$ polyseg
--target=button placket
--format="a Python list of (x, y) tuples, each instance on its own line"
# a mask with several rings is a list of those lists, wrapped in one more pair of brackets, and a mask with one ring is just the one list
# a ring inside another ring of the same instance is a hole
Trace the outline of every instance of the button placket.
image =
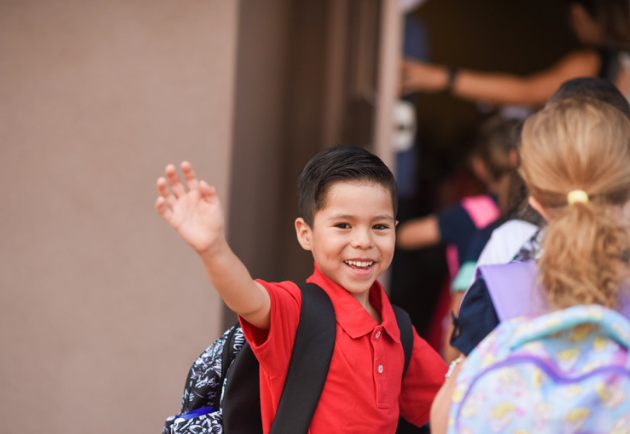
[(374, 378), (376, 389), (376, 394), (377, 404), (379, 408), (389, 408), (389, 397), (387, 392), (388, 388), (388, 377), (384, 366), (387, 359), (385, 353), (386, 341), (386, 337), (381, 326), (377, 326), (375, 330), (372, 333), (372, 338), (371, 340), (374, 352), (373, 367)]

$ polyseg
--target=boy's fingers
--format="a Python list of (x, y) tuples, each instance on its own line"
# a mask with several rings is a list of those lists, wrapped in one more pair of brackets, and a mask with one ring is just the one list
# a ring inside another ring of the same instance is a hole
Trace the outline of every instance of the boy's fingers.
[(203, 180), (199, 182), (199, 185), (200, 191), (204, 197), (209, 197), (216, 196), (216, 187), (212, 186), (208, 184), (204, 181)]
[(156, 199), (155, 207), (159, 215), (166, 220), (169, 221), (172, 215), (172, 210), (167, 206), (166, 201), (164, 197), (161, 196)]
[(166, 168), (165, 172), (166, 174), (166, 178), (169, 184), (174, 195), (178, 198), (186, 194), (186, 192), (184, 187), (180, 181), (179, 177), (176, 172), (175, 166), (169, 164)]
[(182, 170), (187, 183), (188, 188), (191, 190), (199, 188), (199, 182), (195, 173), (190, 163), (184, 160), (181, 165)]
[(168, 188), (166, 179), (160, 177), (157, 181), (157, 187), (160, 197), (164, 199), (164, 204), (170, 208), (174, 206), (176, 202), (176, 198), (173, 196)]

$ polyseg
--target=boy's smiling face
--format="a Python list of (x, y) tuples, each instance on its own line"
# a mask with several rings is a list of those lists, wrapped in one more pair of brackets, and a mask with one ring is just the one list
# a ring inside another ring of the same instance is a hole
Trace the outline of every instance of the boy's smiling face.
[(357, 181), (358, 182), (338, 182), (330, 186), (327, 193), (324, 207), (315, 213), (312, 228), (300, 218), (296, 220), (296, 229), (299, 241), (304, 249), (312, 251), (315, 262), (325, 275), (352, 294), (365, 306), (369, 298), (369, 289), (379, 275), (385, 271), (392, 261), (395, 245), (395, 219), (391, 192), (381, 184)]

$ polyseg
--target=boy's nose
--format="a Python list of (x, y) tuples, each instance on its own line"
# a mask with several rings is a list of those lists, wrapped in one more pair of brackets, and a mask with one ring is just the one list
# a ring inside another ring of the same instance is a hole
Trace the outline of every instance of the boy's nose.
[(369, 231), (365, 230), (357, 230), (354, 235), (353, 240), (351, 244), (353, 248), (361, 248), (363, 249), (371, 247), (373, 243), (372, 237)]

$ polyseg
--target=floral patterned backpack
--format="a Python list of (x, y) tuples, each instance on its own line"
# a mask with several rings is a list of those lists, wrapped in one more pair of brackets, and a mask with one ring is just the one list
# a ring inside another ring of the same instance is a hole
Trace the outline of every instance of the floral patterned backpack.
[(450, 411), (448, 433), (516, 433), (521, 434), (630, 433), (630, 360), (627, 353), (630, 343), (630, 322), (619, 313), (598, 305), (581, 305), (533, 317), (526, 316), (504, 321), (471, 352), (457, 378)]

